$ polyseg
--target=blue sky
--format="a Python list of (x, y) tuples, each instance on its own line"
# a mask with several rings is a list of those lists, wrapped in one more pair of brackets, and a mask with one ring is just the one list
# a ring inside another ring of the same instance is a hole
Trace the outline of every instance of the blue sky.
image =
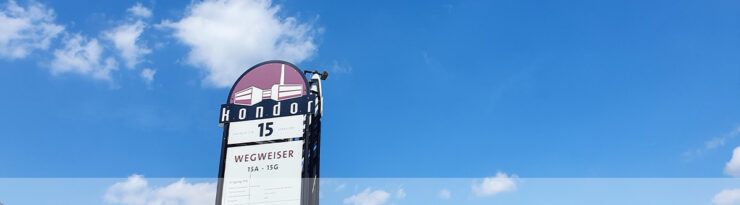
[[(168, 178), (217, 176), (222, 132), (216, 117), (231, 84), (245, 69), (264, 60), (285, 59), (306, 70), (327, 70), (331, 76), (324, 82), (325, 108), (321, 169), (323, 177), (462, 178), (490, 177), (502, 172), (525, 178), (596, 177), (708, 178), (740, 176), (740, 169), (732, 169), (733, 150), (740, 145), (740, 3), (731, 1), (571, 1), (567, 3), (543, 1), (364, 1), (286, 1), (235, 3), (228, 1), (131, 1), (97, 2), (75, 1), (20, 1), (3, 1), (1, 21), (8, 26), (0, 31), (0, 151), (0, 178), (39, 177), (127, 177), (133, 174)], [(209, 16), (208, 2), (242, 11), (236, 16)], [(33, 22), (26, 25), (9, 24), (12, 19)], [(198, 25), (197, 19), (219, 22)]]
[[(630, 4), (613, 2), (549, 5), (545, 2), (457, 2), (409, 3), (392, 4), (373, 2), (344, 4), (340, 2), (272, 2), (281, 6), (278, 15), (290, 17), (319, 31), (313, 38), (317, 49), (297, 65), (303, 69), (322, 69), (332, 72), (326, 84), (327, 107), (322, 161), (324, 177), (478, 177), (505, 171), (531, 177), (719, 177), (737, 141), (729, 140), (724, 145), (687, 160), (685, 153), (704, 147), (706, 142), (734, 131), (739, 125), (740, 84), (737, 52), (738, 14), (728, 2)], [(188, 3), (144, 2), (154, 15), (144, 20), (148, 25), (137, 42), (151, 50), (134, 69), (126, 68), (112, 47), (105, 50), (121, 64), (108, 81), (72, 72), (52, 73), (53, 50), (63, 47), (64, 35), (81, 34), (93, 39), (129, 18), (126, 10), (137, 2), (119, 2), (115, 5), (98, 5), (72, 2), (41, 2), (56, 13), (54, 23), (65, 27), (65, 32), (52, 40), (47, 50), (37, 49), (22, 59), (2, 59), (2, 89), (6, 96), (2, 108), (2, 161), (2, 177), (120, 177), (135, 173), (166, 177), (192, 176), (207, 177), (216, 175), (221, 131), (214, 119), (229, 90), (206, 83), (207, 71), (187, 62), (189, 47), (178, 41), (170, 30), (153, 28), (164, 20), (177, 21), (187, 11)], [(138, 74), (144, 68), (157, 69), (150, 86)], [(445, 93), (456, 93), (454, 98), (440, 99)]]

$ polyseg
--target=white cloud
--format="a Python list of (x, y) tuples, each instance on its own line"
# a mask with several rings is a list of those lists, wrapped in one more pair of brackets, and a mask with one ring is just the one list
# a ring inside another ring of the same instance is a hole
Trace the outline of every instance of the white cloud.
[(362, 192), (344, 199), (344, 204), (365, 205), (380, 205), (386, 203), (386, 202), (390, 196), (390, 194), (382, 190), (378, 190), (372, 191), (369, 187)]
[(124, 24), (114, 28), (111, 30), (103, 32), (103, 36), (107, 39), (113, 42), (116, 49), (121, 58), (124, 60), (126, 67), (133, 68), (142, 61), (141, 57), (152, 52), (142, 44), (137, 44), (143, 31), (146, 26), (141, 20), (137, 20), (136, 22)]
[[(0, 7), (0, 58), (16, 59), (25, 57), (35, 50), (47, 50), (52, 42), (61, 32), (65, 36), (60, 42), (60, 46), (53, 49), (53, 59), (49, 62), (43, 62), (50, 67), (52, 74), (71, 73), (76, 73), (96, 79), (113, 82), (112, 71), (118, 69), (118, 61), (112, 56), (113, 50), (120, 56), (126, 67), (133, 68), (142, 61), (144, 55), (151, 53), (151, 50), (139, 42), (143, 31), (148, 26), (139, 18), (127, 18), (125, 23), (109, 30), (100, 33), (100, 39), (112, 41), (112, 46), (106, 41), (102, 41), (95, 37), (89, 38), (84, 34), (64, 32), (64, 26), (54, 24), (55, 15), (53, 9), (47, 9), (44, 5), (31, 0), (25, 7), (19, 6), (15, 1), (11, 0)], [(127, 10), (134, 17), (150, 17), (152, 11), (138, 3)], [(149, 84), (153, 79), (153, 70), (141, 71), (141, 75)]]
[[(114, 52), (109, 44), (102, 44), (107, 41), (102, 42), (95, 38), (88, 39), (80, 34), (69, 34), (62, 42), (64, 46), (54, 50), (54, 58), (50, 64), (52, 73), (56, 74), (68, 72), (72, 72), (90, 76), (95, 79), (113, 81), (111, 71), (118, 69), (118, 62), (111, 56), (106, 53), (117, 53), (123, 61), (126, 67), (133, 68), (138, 64), (142, 62), (142, 57), (152, 52), (145, 46), (140, 44), (140, 37), (147, 25), (141, 20), (134, 20), (129, 19), (128, 22), (101, 33), (102, 38), (111, 41), (116, 52)], [(148, 84), (152, 82), (155, 71), (150, 69), (146, 69), (141, 71), (140, 75)], [(142, 10), (146, 8), (138, 4), (128, 10), (134, 15), (141, 15)]]
[(279, 59), (299, 63), (316, 54), (317, 46), (313, 39), (320, 31), (309, 23), (299, 23), (295, 17), (282, 17), (277, 14), (280, 7), (267, 0), (207, 0), (192, 4), (189, 8), (185, 17), (176, 22), (163, 21), (162, 25), (174, 29), (174, 36), (180, 41), (190, 47), (188, 62), (207, 71), (205, 82), (218, 87), (229, 87), (239, 75), (249, 67), (264, 60)]
[(133, 175), (128, 178), (126, 182), (120, 182), (109, 187), (104, 197), (108, 203), (116, 204), (137, 205), (159, 205), (172, 204), (191, 205), (212, 204), (215, 202), (216, 188), (216, 183), (199, 183), (191, 184), (182, 179), (165, 187), (160, 187), (154, 188), (149, 186), (147, 180), (140, 175)]
[(723, 135), (718, 137), (714, 137), (711, 139), (705, 142), (703, 146), (692, 151), (688, 151), (684, 153), (685, 160), (691, 160), (697, 157), (701, 156), (705, 153), (720, 147), (723, 147), (728, 141), (733, 139), (740, 135), (740, 127), (738, 127)]
[(34, 50), (39, 49), (44, 50), (48, 49), (51, 40), (57, 37), (64, 29), (64, 27), (53, 23), (55, 17), (53, 9), (48, 9), (41, 3), (30, 1), (26, 8), (19, 6), (15, 1), (10, 0), (0, 8), (0, 57), (10, 59), (17, 59), (24, 58)]
[(346, 185), (347, 184), (342, 184), (338, 185), (335, 189), (335, 191), (341, 191), (345, 189)]
[(713, 200), (712, 200), (714, 204), (719, 205), (740, 205), (740, 189), (730, 189), (728, 190), (724, 190), (714, 196)]
[(730, 160), (726, 163), (724, 171), (725, 174), (735, 177), (740, 177), (740, 145), (733, 150), (733, 154)]
[(144, 79), (147, 84), (151, 84), (152, 83), (154, 79), (154, 75), (156, 74), (156, 70), (151, 69), (147, 68), (146, 68), (141, 71), (140, 76), (143, 80)]
[(499, 172), (493, 177), (484, 178), (480, 184), (473, 184), (472, 189), (474, 193), (478, 196), (490, 196), (495, 195), (502, 192), (511, 191), (515, 190), (517, 186), (515, 180), (518, 177), (515, 175), (507, 176), (507, 174)]
[(139, 2), (138, 1), (135, 5), (130, 8), (127, 9), (128, 12), (132, 15), (136, 17), (147, 18), (151, 16), (152, 16), (152, 11), (149, 9), (145, 7)]
[(343, 62), (341, 63), (336, 60), (332, 61), (331, 72), (336, 73), (351, 73), (353, 69), (353, 67), (352, 66), (345, 62)]
[(442, 199), (450, 199), (451, 197), (451, 192), (447, 189), (443, 189), (438, 192), (438, 197)]
[(406, 194), (403, 188), (399, 188), (396, 193), (396, 198), (401, 199), (405, 198), (406, 196)]
[(89, 75), (95, 79), (112, 81), (111, 71), (117, 69), (117, 63), (113, 58), (109, 57), (104, 59), (102, 56), (103, 48), (95, 38), (88, 40), (84, 37), (78, 34), (74, 34), (64, 40), (64, 48), (54, 50), (54, 58), (51, 63), (52, 73), (56, 74), (68, 72), (73, 72), (85, 75)]
[(725, 145), (727, 138), (713, 138), (712, 140), (705, 142), (705, 148), (708, 149), (712, 149), (723, 146)]

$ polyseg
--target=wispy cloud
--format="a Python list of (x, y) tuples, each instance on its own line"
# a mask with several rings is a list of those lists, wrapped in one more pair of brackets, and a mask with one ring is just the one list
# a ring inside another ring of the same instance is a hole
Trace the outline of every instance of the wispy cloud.
[(146, 68), (141, 71), (140, 76), (148, 85), (151, 85), (154, 79), (154, 75), (156, 74), (156, 70), (150, 69), (151, 68)]
[(335, 189), (335, 191), (341, 191), (345, 189), (346, 188), (346, 184), (342, 184), (338, 185)]
[(333, 60), (331, 65), (330, 70), (332, 73), (351, 73), (353, 69), (353, 67), (348, 63), (344, 61), (340, 62), (336, 60)]
[(715, 149), (722, 147), (729, 141), (735, 138), (740, 135), (740, 126), (722, 135), (717, 137), (713, 137), (713, 138), (705, 142), (703, 146), (695, 149), (691, 151), (684, 152), (683, 156), (685, 160), (692, 160), (703, 155), (708, 152)]
[(175, 22), (163, 21), (162, 26), (174, 29), (174, 37), (184, 44), (190, 47), (188, 62), (206, 71), (207, 75), (204, 81), (208, 84), (220, 87), (230, 86), (233, 82), (246, 68), (264, 60), (281, 59), (297, 63), (307, 59), (317, 53), (317, 46), (313, 38), (320, 33), (320, 29), (309, 23), (300, 23), (296, 17), (284, 17), (277, 15), (281, 7), (266, 0), (207, 0), (193, 3), (186, 12), (185, 17)]
[(127, 23), (118, 26), (110, 30), (102, 32), (104, 37), (112, 42), (119, 56), (124, 60), (126, 67), (133, 69), (136, 65), (142, 61), (142, 56), (143, 56), (152, 52), (144, 45), (140, 43), (140, 37), (147, 25), (141, 20), (136, 20), (135, 22)]
[(152, 12), (149, 8), (145, 7), (139, 2), (138, 1), (135, 5), (127, 9), (127, 12), (136, 17), (147, 18), (152, 16)]
[(377, 190), (373, 191), (369, 188), (366, 188), (363, 192), (356, 194), (344, 199), (344, 204), (365, 205), (378, 205), (385, 204), (390, 197), (389, 193), (382, 190)]
[(208, 204), (212, 204), (215, 202), (216, 188), (216, 183), (189, 183), (182, 179), (169, 185), (162, 187), (150, 187), (147, 180), (142, 175), (132, 175), (124, 182), (120, 182), (110, 186), (104, 196), (105, 200), (109, 203), (113, 204), (136, 205), (167, 204), (197, 205)]
[(401, 199), (405, 198), (407, 195), (404, 189), (403, 188), (399, 188), (396, 193), (396, 195), (395, 193), (396, 198)]
[(517, 175), (513, 175), (509, 176), (505, 173), (499, 172), (493, 177), (489, 177), (485, 178), (479, 183), (474, 183), (472, 186), (472, 191), (478, 196), (492, 196), (498, 194), (502, 192), (513, 191), (518, 187), (515, 180), (519, 177)]
[[(0, 58), (13, 59), (24, 58), (35, 50), (45, 50), (49, 48), (52, 40), (61, 35), (65, 36), (61, 39), (60, 46), (53, 49), (51, 61), (43, 60), (44, 64), (48, 66), (53, 74), (58, 75), (64, 73), (75, 73), (98, 80), (114, 82), (112, 72), (118, 69), (118, 62), (113, 51), (118, 54), (128, 68), (133, 68), (142, 61), (142, 56), (152, 52), (140, 42), (141, 34), (147, 26), (141, 19), (152, 16), (152, 11), (138, 3), (128, 9), (129, 15), (122, 24), (100, 33), (101, 38), (95, 38), (99, 34), (91, 35), (77, 33), (65, 32), (64, 26), (55, 23), (55, 12), (39, 2), (31, 1), (24, 7), (12, 0), (0, 6), (0, 49)], [(153, 79), (153, 70), (142, 71), (142, 76), (149, 84)], [(112, 42), (113, 50), (106, 40)]]
[(446, 189), (443, 189), (438, 192), (438, 197), (442, 199), (449, 199), (451, 198), (451, 194), (450, 190)]
[(428, 52), (424, 51), (422, 53), (423, 60), (427, 68), (431, 70), (431, 71), (435, 71), (439, 72), (444, 70), (443, 67), (443, 65), (436, 59), (431, 57)]
[(712, 201), (714, 204), (719, 205), (736, 205), (740, 204), (740, 189), (726, 189), (715, 195)]
[(54, 10), (46, 8), (43, 4), (32, 1), (25, 7), (20, 6), (15, 1), (10, 0), (0, 8), (0, 57), (8, 59), (17, 59), (24, 58), (30, 54), (33, 50), (47, 50), (52, 40), (58, 36), (64, 30), (64, 26), (59, 25), (54, 23), (55, 17)]
[(64, 39), (64, 47), (54, 50), (54, 58), (51, 64), (52, 73), (56, 74), (68, 72), (78, 73), (83, 75), (90, 76), (95, 79), (110, 81), (112, 80), (111, 71), (117, 69), (117, 62), (111, 57), (103, 57), (103, 47), (96, 38), (88, 39), (79, 34), (74, 34)]

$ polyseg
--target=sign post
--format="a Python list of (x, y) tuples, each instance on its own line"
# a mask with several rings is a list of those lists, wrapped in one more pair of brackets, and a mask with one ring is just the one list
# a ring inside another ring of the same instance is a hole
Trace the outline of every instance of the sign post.
[(216, 205), (245, 204), (283, 204), (287, 205), (310, 204), (318, 204), (318, 192), (320, 136), (320, 119), (322, 111), (321, 80), (326, 78), (326, 71), (322, 74), (314, 71), (310, 82), (306, 79), (305, 74), (294, 65), (284, 61), (267, 61), (254, 66), (241, 75), (232, 87), (226, 102), (220, 107), (219, 123), (224, 129), (222, 144)]

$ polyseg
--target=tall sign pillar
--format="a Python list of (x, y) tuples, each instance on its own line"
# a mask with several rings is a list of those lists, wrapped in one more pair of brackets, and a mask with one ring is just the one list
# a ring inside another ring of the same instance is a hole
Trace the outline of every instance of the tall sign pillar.
[(312, 205), (318, 203), (320, 132), (320, 119), (322, 111), (321, 80), (326, 78), (326, 73), (320, 74), (314, 71), (310, 81), (306, 80), (305, 73), (292, 64), (284, 61), (267, 61), (254, 66), (241, 75), (232, 87), (226, 102), (220, 107), (219, 124), (224, 128), (222, 144), (216, 205), (247, 204)]

